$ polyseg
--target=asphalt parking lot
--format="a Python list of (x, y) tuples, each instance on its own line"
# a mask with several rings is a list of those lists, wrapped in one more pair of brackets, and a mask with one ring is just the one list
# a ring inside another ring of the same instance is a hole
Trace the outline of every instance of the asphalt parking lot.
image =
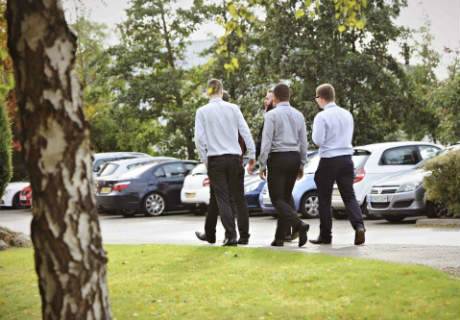
[[(276, 225), (276, 221), (273, 217), (264, 215), (250, 217), (250, 229), (251, 237), (248, 247), (265, 249), (282, 250), (289, 250), (306, 253), (323, 254), (390, 261), (394, 262), (424, 265), (436, 268), (457, 276), (460, 274), (460, 228), (432, 227), (417, 227), (414, 219), (395, 224), (382, 220), (365, 220), (367, 230), (366, 235), (366, 244), (362, 246), (353, 246), (354, 232), (347, 220), (333, 220), (333, 244), (317, 246), (309, 243), (304, 248), (297, 248), (297, 242), (286, 243), (284, 247), (278, 248), (270, 247)], [(148, 244), (146, 243), (212, 246), (195, 238), (194, 231), (203, 231), (204, 217), (182, 212), (180, 213), (171, 213), (158, 217), (145, 217), (140, 215), (132, 218), (126, 218), (116, 215), (101, 215), (100, 220), (104, 244)], [(30, 223), (32, 216), (31, 210), (12, 210), (0, 209), (0, 225), (30, 235)], [(309, 238), (314, 238), (318, 235), (319, 227), (319, 219), (305, 219), (310, 225)], [(224, 239), (224, 231), (219, 221), (217, 231), (217, 246)]]

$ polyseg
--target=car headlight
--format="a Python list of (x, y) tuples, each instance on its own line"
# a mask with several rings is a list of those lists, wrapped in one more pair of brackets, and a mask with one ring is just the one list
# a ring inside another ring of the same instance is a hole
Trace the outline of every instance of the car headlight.
[(406, 183), (401, 185), (398, 189), (397, 192), (408, 192), (413, 191), (420, 186), (422, 182), (409, 182), (411, 183)]
[(257, 189), (259, 185), (260, 184), (254, 183), (256, 184), (252, 184), (246, 187), (245, 186), (244, 192), (247, 193), (251, 192)]

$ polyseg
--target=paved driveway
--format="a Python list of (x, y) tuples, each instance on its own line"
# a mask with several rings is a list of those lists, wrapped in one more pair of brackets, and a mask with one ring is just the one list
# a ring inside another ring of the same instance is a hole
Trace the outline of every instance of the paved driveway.
[[(251, 218), (250, 231), (252, 235), (248, 247), (279, 250), (289, 250), (308, 253), (329, 254), (333, 255), (354, 257), (424, 265), (440, 269), (458, 276), (460, 269), (460, 230), (456, 228), (435, 227), (437, 228), (416, 227), (413, 220), (396, 224), (392, 224), (383, 220), (365, 221), (367, 230), (366, 237), (366, 244), (362, 246), (353, 246), (354, 234), (348, 220), (333, 220), (333, 245), (316, 246), (309, 243), (304, 248), (298, 248), (296, 242), (286, 244), (281, 248), (273, 248), (269, 246), (274, 234), (276, 220), (270, 216), (256, 216)], [(102, 215), (100, 219), (103, 238), (105, 244), (142, 244), (146, 243), (191, 245), (211, 245), (204, 242), (197, 240), (194, 234), (195, 230), (203, 230), (204, 216), (196, 216), (186, 213), (174, 213), (159, 217), (147, 217), (139, 216), (132, 218), (125, 218), (118, 216)], [(31, 210), (7, 210), (1, 209), (0, 214), (0, 225), (5, 226), (13, 230), (30, 234)], [(318, 235), (319, 223), (317, 219), (305, 220), (311, 225), (309, 237), (313, 238)], [(217, 231), (217, 238), (219, 243), (224, 237), (224, 231), (219, 221)]]

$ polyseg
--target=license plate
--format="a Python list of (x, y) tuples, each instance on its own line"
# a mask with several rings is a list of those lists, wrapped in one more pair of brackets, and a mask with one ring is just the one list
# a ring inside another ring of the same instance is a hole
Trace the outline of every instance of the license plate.
[(390, 202), (389, 201), (388, 195), (371, 195), (371, 202), (382, 203)]
[(195, 198), (196, 197), (196, 193), (187, 193), (185, 194), (186, 198)]
[(102, 187), (101, 189), (101, 193), (110, 193), (111, 191), (111, 187)]

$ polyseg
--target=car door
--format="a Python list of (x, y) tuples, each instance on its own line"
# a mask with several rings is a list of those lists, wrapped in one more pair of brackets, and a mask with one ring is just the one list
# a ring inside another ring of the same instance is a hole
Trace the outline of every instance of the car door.
[(167, 163), (162, 166), (165, 176), (160, 178), (159, 185), (161, 191), (166, 195), (168, 204), (170, 208), (181, 206), (180, 195), (181, 190), (185, 177), (186, 170), (182, 162), (174, 162), (172, 163)]

